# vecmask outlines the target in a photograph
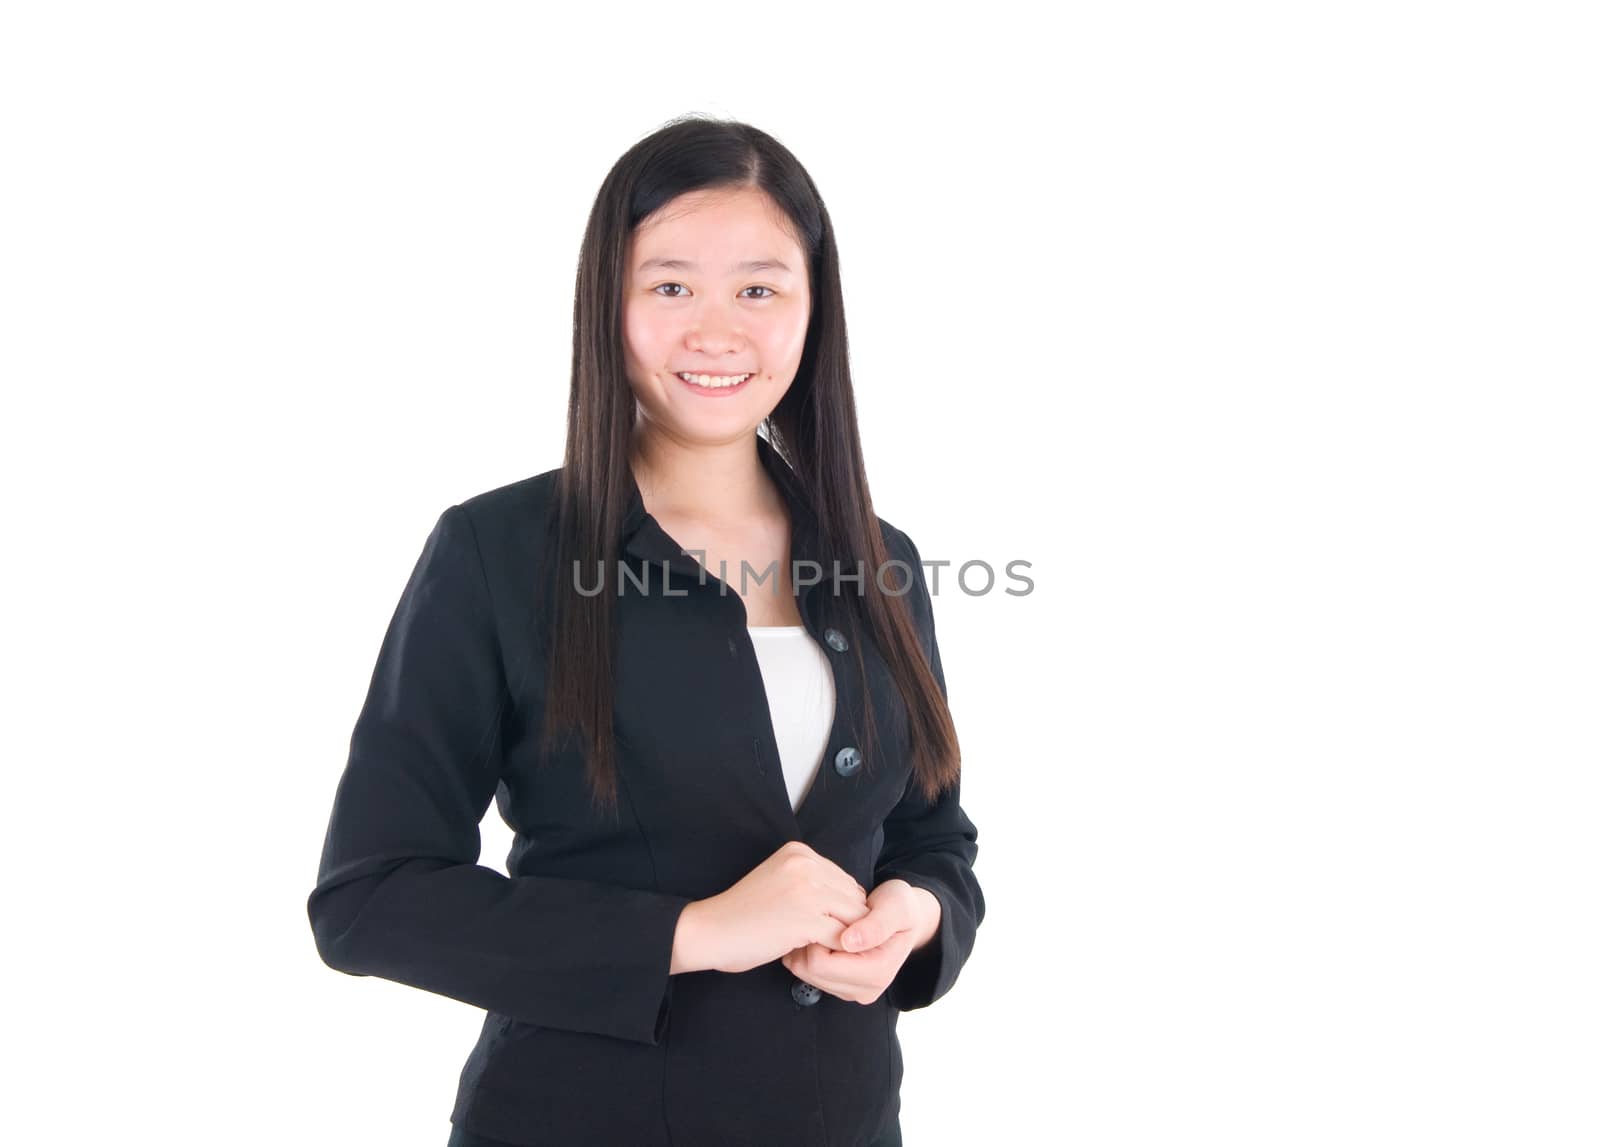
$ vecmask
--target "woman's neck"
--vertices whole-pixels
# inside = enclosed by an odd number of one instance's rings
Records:
[[[718,526],[748,521],[778,510],[781,497],[760,463],[754,433],[723,444],[688,444],[670,438],[641,424],[635,427],[630,463],[648,513]]]

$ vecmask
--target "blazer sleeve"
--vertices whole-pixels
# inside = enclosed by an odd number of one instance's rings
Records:
[[[883,845],[874,873],[875,884],[895,877],[933,893],[942,907],[938,933],[928,944],[912,952],[885,993],[890,1004],[903,1012],[925,1007],[947,994],[973,950],[976,932],[985,915],[985,898],[972,870],[978,851],[976,826],[961,808],[959,781],[930,804],[913,776],[900,801],[885,820]],[[913,573],[912,608],[940,692],[948,696],[934,625],[932,603],[916,544],[907,536]]]
[[[531,1024],[655,1044],[662,1038],[669,1004],[670,962],[677,920],[690,898],[580,879],[506,875],[480,864],[479,825],[500,781],[503,719],[511,702],[488,587],[469,511],[456,504],[443,512],[423,547],[385,634],[333,803],[316,884],[306,905],[317,950],[326,965],[353,976],[377,976],[453,998]]]

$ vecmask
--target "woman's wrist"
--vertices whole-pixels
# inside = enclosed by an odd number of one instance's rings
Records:
[[[938,935],[942,919],[942,905],[937,896],[928,890],[911,884],[912,891],[919,894],[918,898],[924,906],[920,921],[921,926],[914,934],[913,951],[930,944]]]
[[[669,975],[706,970],[711,966],[705,960],[704,937],[703,901],[690,901],[679,914],[675,930],[669,970]]]

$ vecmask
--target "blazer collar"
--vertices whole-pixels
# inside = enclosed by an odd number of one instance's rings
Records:
[[[817,571],[806,567],[809,576],[821,578],[817,585],[831,585],[836,573],[821,552],[820,534],[813,498],[796,473],[764,436],[757,434],[757,456],[786,502],[791,522],[791,569],[796,561],[817,562]],[[691,573],[699,571],[698,562],[675,541],[646,510],[636,481],[630,467],[625,467],[625,508],[620,533],[620,552],[649,560],[674,564]]]
[[[781,753],[768,708],[753,748],[758,767],[736,773],[736,783],[749,789],[774,828],[788,839],[819,840],[839,821],[838,806],[861,799],[858,781],[844,780],[832,764],[846,752],[859,753],[868,706],[873,708],[879,728],[887,729],[893,718],[892,684],[881,668],[863,676],[857,661],[871,645],[836,601],[844,592],[832,559],[823,556],[814,498],[799,477],[764,437],[757,435],[757,455],[786,502],[791,522],[791,562],[814,561],[817,568],[801,567],[800,576],[820,579],[797,595],[801,620],[814,639],[833,649],[826,636],[836,628],[857,644],[851,657],[830,652],[837,702],[824,760],[797,810],[792,806],[781,766]],[[698,579],[704,571],[694,556],[685,553],[646,510],[630,467],[626,469],[627,494],[620,550],[628,555],[665,564],[690,579]],[[748,631],[741,636],[743,650],[752,662],[756,655]],[[764,686],[753,695],[765,697]]]

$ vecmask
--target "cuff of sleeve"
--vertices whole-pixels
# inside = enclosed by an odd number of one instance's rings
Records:
[[[641,891],[625,895],[618,906],[626,910],[616,919],[627,926],[606,933],[609,942],[603,947],[620,958],[583,965],[583,957],[577,950],[566,953],[572,969],[562,985],[553,979],[540,990],[537,1006],[529,1009],[536,1023],[654,1045],[661,1043],[670,1020],[672,986],[671,959],[678,919],[691,898]],[[578,941],[593,944],[593,936]]]
[[[651,932],[646,938],[648,946],[643,949],[655,955],[650,976],[638,984],[643,996],[635,1003],[626,990],[620,993],[619,1010],[614,1020],[619,1036],[652,1045],[658,1045],[665,1035],[669,1021],[672,990],[671,961],[678,919],[691,899],[687,897],[668,896],[662,901],[660,914],[652,923],[661,930]],[[649,1028],[632,1029],[640,1020],[648,1020]]]

